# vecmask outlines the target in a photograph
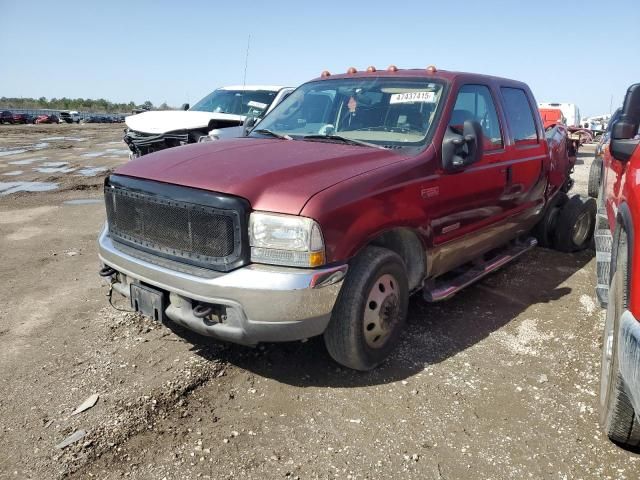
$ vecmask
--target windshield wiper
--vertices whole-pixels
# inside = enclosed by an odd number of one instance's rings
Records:
[[[277,133],[267,129],[258,129],[251,131],[259,134],[271,136],[276,138],[288,140],[292,140],[293,139],[289,135],[285,135]]]
[[[303,140],[325,140],[338,141],[346,144],[353,145],[363,146],[381,149],[385,149],[382,146],[367,142],[353,139],[345,137],[338,135],[330,135],[314,134],[302,137]]]

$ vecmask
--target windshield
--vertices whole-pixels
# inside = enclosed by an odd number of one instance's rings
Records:
[[[326,136],[328,140],[336,136],[389,148],[415,148],[424,145],[429,134],[442,97],[443,83],[418,79],[374,77],[370,78],[338,79],[317,81],[304,84],[283,101],[259,123],[259,127],[250,135],[259,136],[259,130],[268,130],[279,135],[286,135],[296,140],[309,136],[317,141],[317,135]]]
[[[276,96],[278,92],[274,91],[260,90],[234,90],[218,89],[205,97],[195,104],[190,110],[195,111],[201,111],[217,113],[223,113],[247,116],[254,116],[259,117],[264,114]]]

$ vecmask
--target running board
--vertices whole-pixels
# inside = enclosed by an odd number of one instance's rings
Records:
[[[495,271],[524,253],[536,246],[537,242],[535,238],[528,238],[523,241],[513,243],[509,246],[499,251],[491,258],[471,267],[457,276],[446,280],[436,280],[433,284],[426,286],[423,291],[424,299],[429,302],[436,302],[448,299],[464,288],[477,281],[492,272]]]

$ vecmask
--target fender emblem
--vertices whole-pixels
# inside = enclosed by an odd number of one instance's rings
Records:
[[[424,199],[431,198],[439,195],[439,188],[440,187],[436,186],[435,187],[423,188],[421,191],[421,197]]]

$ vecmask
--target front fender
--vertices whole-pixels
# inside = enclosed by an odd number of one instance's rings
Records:
[[[423,156],[410,158],[370,171],[337,184],[315,195],[304,207],[300,214],[316,219],[322,227],[329,262],[346,261],[356,255],[362,248],[381,235],[393,229],[404,228],[415,231],[426,249],[431,245],[430,219],[427,213],[426,200],[423,194],[423,188],[433,176],[435,155],[431,146],[428,159]]]

